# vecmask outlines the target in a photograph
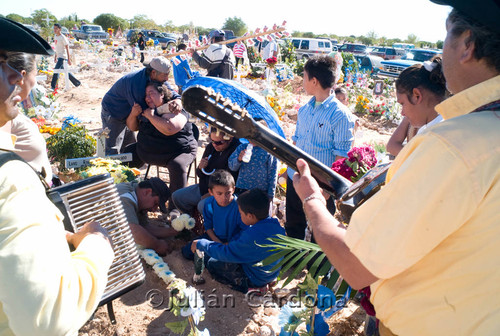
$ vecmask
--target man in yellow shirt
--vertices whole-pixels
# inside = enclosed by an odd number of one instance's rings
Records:
[[[380,335],[498,335],[500,328],[500,303],[496,295],[500,290],[500,175],[500,13],[500,2],[493,0],[431,0],[440,4],[448,4],[454,7],[446,21],[447,35],[443,49],[443,70],[449,90],[455,95],[438,105],[435,110],[444,117],[444,122],[433,126],[411,140],[397,156],[388,173],[386,186],[358,209],[354,213],[347,229],[336,221],[325,208],[325,201],[304,160],[298,160],[299,174],[294,175],[294,185],[301,199],[310,224],[319,244],[339,273],[356,289],[370,286],[372,303],[380,320]]]
[[[103,294],[107,281],[107,273],[114,257],[107,232],[96,222],[85,224],[75,235],[64,231],[61,214],[45,195],[45,190],[38,176],[26,163],[16,160],[11,160],[0,165],[0,336],[23,335],[73,335],[86,322],[96,308]],[[54,53],[47,42],[37,35],[19,24],[0,17],[0,123],[0,127],[18,115],[16,104],[20,101],[19,93],[22,76],[7,64],[8,56],[7,51],[15,51],[49,55]],[[0,130],[0,149],[5,150],[13,149],[13,140],[10,134]],[[68,242],[77,249],[70,253]]]

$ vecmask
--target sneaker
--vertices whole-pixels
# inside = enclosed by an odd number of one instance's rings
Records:
[[[200,275],[194,274],[192,280],[193,284],[198,285],[204,284],[206,282],[202,275]]]

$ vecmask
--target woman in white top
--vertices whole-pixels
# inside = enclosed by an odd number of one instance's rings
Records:
[[[401,113],[413,128],[418,128],[417,135],[433,125],[443,120],[441,116],[435,111],[434,107],[448,97],[449,93],[446,88],[446,84],[444,76],[442,72],[441,57],[436,57],[431,61],[427,61],[422,64],[416,64],[406,69],[401,73],[396,81],[396,89],[397,101],[401,104],[402,108]],[[406,132],[395,132],[387,144],[387,149],[392,155],[396,156],[403,147],[403,142],[406,137]]]
[[[31,165],[37,172],[41,173],[48,184],[51,185],[53,176],[50,162],[47,155],[46,144],[44,139],[35,123],[22,113],[19,113],[17,117],[9,122],[11,134],[16,135],[15,148],[15,152]],[[35,55],[24,53],[9,53],[8,60],[9,65],[22,74],[23,79],[20,85],[21,89],[20,95],[23,101],[27,98],[36,81],[37,67],[36,69]]]

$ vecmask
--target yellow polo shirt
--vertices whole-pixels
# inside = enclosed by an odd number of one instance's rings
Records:
[[[28,165],[19,161],[10,161],[0,166],[0,336],[23,335],[47,335],[51,336],[73,334],[85,323],[97,306],[104,291],[107,281],[107,273],[114,257],[113,250],[103,238],[95,235],[86,236],[75,251],[70,253],[65,236],[61,213],[47,198],[43,187],[38,177]],[[0,148],[10,148],[10,136],[0,130]]]
[[[499,335],[500,329],[500,111],[468,113],[487,103],[500,99],[500,75],[462,92],[448,99],[435,108],[446,120],[412,139],[399,154],[388,172],[387,185],[354,213],[346,235],[346,243],[367,269],[380,279],[371,286],[371,300],[382,323],[396,335]]]

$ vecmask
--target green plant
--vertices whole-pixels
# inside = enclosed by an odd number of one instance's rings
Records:
[[[60,172],[66,170],[65,165],[65,160],[71,158],[88,157],[94,155],[96,148],[96,140],[90,135],[88,133],[84,126],[69,124],[65,128],[48,138],[46,142],[47,145],[48,155],[52,162],[58,163]]]
[[[344,306],[349,298],[354,296],[356,292],[351,290],[347,283],[341,278],[338,272],[334,269],[324,253],[317,244],[277,234],[276,238],[270,238],[271,244],[262,245],[275,253],[261,262],[266,266],[278,261],[271,271],[281,267],[279,279],[283,277],[286,272],[291,271],[282,286],[284,287],[300,274],[310,264],[307,276],[299,286],[299,294],[297,300],[289,302],[282,308],[279,319],[282,334],[291,335],[298,335],[294,332],[300,324],[304,323],[309,327],[308,332],[301,332],[300,335],[326,335],[329,328],[324,319],[329,317]],[[320,285],[324,277],[328,279],[325,286]]]

